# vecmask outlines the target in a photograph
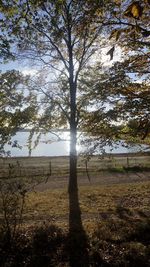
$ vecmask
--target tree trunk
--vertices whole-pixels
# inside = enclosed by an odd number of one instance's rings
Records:
[[[68,189],[69,193],[78,191],[77,180],[77,153],[76,149],[77,137],[77,130],[76,123],[74,120],[70,125],[70,162],[69,183],[69,187]]]
[[[70,133],[70,166],[69,187],[68,189],[69,193],[69,233],[68,237],[69,245],[69,259],[70,267],[77,267],[75,266],[81,267],[85,266],[88,267],[89,265],[89,257],[88,252],[89,246],[88,239],[84,230],[82,223],[81,212],[80,208],[78,192],[77,173],[77,153],[76,149],[77,137],[77,130],[76,113],[76,109],[75,100],[71,108]]]
[[[69,60],[69,77],[70,97],[70,122],[69,120],[70,126],[70,158],[69,156],[70,162],[69,183],[68,188],[69,194],[78,191],[77,180],[77,153],[76,149],[77,137],[77,117],[76,119],[77,111],[76,101],[77,83],[74,72],[73,53],[73,45],[74,47],[72,40],[72,24],[70,14],[70,5],[69,3],[66,15],[67,19],[68,40],[67,44]]]
[[[69,40],[70,40],[69,55],[69,66],[70,64],[69,70],[70,76],[69,80],[70,90],[70,167],[69,184],[68,189],[69,193],[78,191],[77,180],[77,153],[76,149],[77,139],[77,120],[76,116],[77,112],[76,99],[77,86],[77,82],[74,79],[74,71],[73,58],[71,40],[71,36],[70,34]]]
[[[70,160],[69,185],[69,193],[72,192],[76,192],[78,191],[77,180],[77,152],[76,148],[77,140],[77,131],[76,112],[76,95],[77,85],[73,80],[73,74],[71,75],[70,84],[70,112],[71,110],[70,119]]]

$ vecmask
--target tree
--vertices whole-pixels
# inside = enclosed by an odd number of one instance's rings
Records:
[[[110,25],[110,34],[109,38],[112,42],[113,46],[114,49],[110,51],[110,55],[112,52],[112,57],[115,50],[115,45],[118,44],[125,50],[126,54],[129,52],[134,51],[134,54],[142,56],[149,55],[148,49],[150,45],[149,38],[150,34],[149,27],[150,27],[149,16],[150,3],[146,0],[142,1],[122,1],[114,0],[115,6],[113,12],[111,13],[112,17],[110,22],[109,20],[108,24]],[[129,53],[129,56],[131,56],[131,53]]]
[[[116,1],[116,7],[114,13],[114,21],[110,23],[116,26],[112,31],[110,35],[110,39],[113,43],[114,47],[116,42],[122,47],[125,54],[124,61],[116,64],[114,67],[114,71],[116,73],[116,77],[121,74],[118,73],[124,73],[129,82],[122,88],[118,89],[114,91],[114,96],[122,96],[122,101],[120,101],[120,107],[115,107],[116,111],[118,108],[118,118],[122,118],[127,125],[126,130],[126,139],[132,141],[149,143],[148,138],[150,129],[149,124],[149,116],[150,112],[149,107],[149,95],[150,91],[149,84],[150,62],[150,55],[149,51],[150,43],[149,39],[150,33],[149,29],[150,25],[149,17],[150,5],[150,1],[146,0],[142,1]],[[122,80],[122,86],[126,81]]]
[[[94,5],[91,1],[68,1],[64,0],[58,1],[31,1],[26,1],[15,1],[15,6],[12,5],[13,1],[9,1],[6,12],[6,3],[3,24],[6,30],[6,21],[7,19],[8,31],[13,37],[13,40],[19,51],[22,58],[29,58],[38,61],[43,64],[43,67],[49,69],[49,73],[55,70],[55,75],[57,82],[60,74],[66,79],[66,89],[68,96],[68,106],[66,111],[63,104],[55,99],[54,94],[45,92],[52,105],[57,102],[57,104],[63,115],[69,124],[70,130],[70,168],[69,191],[77,191],[77,154],[76,150],[77,134],[77,129],[79,122],[79,110],[77,102],[79,75],[88,62],[90,58],[97,49],[96,44],[103,27],[102,23],[97,26],[97,18],[104,20],[104,11],[106,7],[102,1],[96,1]]]
[[[8,3],[4,1],[1,10],[3,13],[2,28],[4,28],[11,37],[13,42],[15,51],[22,60],[31,59],[37,62],[43,69],[38,78],[38,85],[34,85],[34,79],[31,88],[35,91],[44,93],[44,97],[40,100],[45,110],[41,109],[38,115],[38,122],[37,127],[43,126],[47,131],[52,129],[52,125],[57,125],[56,120],[63,125],[69,125],[70,135],[70,167],[69,186],[70,210],[69,214],[70,224],[70,230],[73,234],[74,224],[78,227],[79,231],[83,232],[81,221],[81,214],[78,201],[77,170],[77,153],[76,149],[77,135],[77,129],[82,125],[85,118],[85,108],[89,101],[87,97],[83,100],[84,94],[84,89],[80,81],[82,73],[88,65],[88,63],[92,64],[92,57],[96,51],[98,56],[98,48],[113,29],[110,26],[114,27],[117,23],[117,21],[110,22],[111,14],[114,5],[114,1],[104,1],[66,0],[52,1],[30,0],[13,0]],[[83,266],[83,264],[78,264],[75,259],[72,259],[71,266]],[[113,59],[114,48],[109,52]],[[100,118],[105,122],[106,116]],[[86,258],[87,253],[81,249]],[[43,75],[46,80],[42,82]]]
[[[115,44],[117,41],[133,49],[140,49],[142,54],[145,46],[150,44],[142,39],[148,37],[149,31],[147,27],[148,19],[148,9],[149,1],[144,1],[142,5],[138,2],[132,2],[130,6],[128,1],[92,1],[63,0],[57,1],[44,1],[36,0],[32,1],[28,0],[16,1],[13,0],[8,3],[2,0],[1,11],[3,15],[1,21],[2,30],[11,36],[11,41],[19,52],[19,56],[25,60],[28,58],[34,60],[43,64],[43,68],[49,70],[49,75],[51,71],[51,77],[46,79],[46,83],[50,83],[50,79],[52,79],[52,69],[55,74],[54,83],[58,82],[58,77],[61,75],[65,81],[62,91],[61,87],[58,95],[54,86],[44,92],[40,87],[46,98],[50,100],[51,105],[46,107],[46,111],[44,118],[48,117],[52,119],[49,126],[52,126],[52,122],[56,120],[56,116],[51,116],[53,107],[58,107],[57,113],[61,110],[61,122],[69,124],[70,130],[70,168],[69,191],[77,190],[77,154],[76,150],[77,132],[77,127],[79,126],[81,111],[82,109],[80,100],[78,96],[79,82],[80,75],[94,53],[98,47],[96,42],[103,41],[111,32],[110,39],[110,43],[112,42],[113,46],[108,52],[113,60],[113,54],[115,50]],[[61,91],[65,97],[62,103]],[[99,33],[103,34],[101,38]],[[103,30],[107,27],[107,31]]]
[[[77,172],[77,153],[76,149],[77,137],[77,130],[80,124],[82,112],[82,107],[80,101],[79,81],[80,75],[96,51],[101,41],[104,41],[104,34],[103,25],[105,14],[105,10],[108,9],[110,1],[98,1],[72,0],[61,0],[57,1],[53,0],[49,1],[33,0],[13,0],[8,3],[2,1],[1,11],[3,14],[3,19],[1,23],[2,27],[9,34],[14,45],[14,50],[17,51],[17,56],[25,60],[30,59],[37,62],[43,70],[38,77],[38,85],[35,85],[35,79],[32,80],[31,89],[45,95],[40,101],[43,106],[38,115],[37,127],[43,127],[47,130],[51,130],[53,125],[57,125],[56,120],[64,125],[69,126],[70,134],[70,170],[68,192],[69,190],[69,222],[70,234],[75,235],[74,230],[75,228],[82,232],[82,244],[84,244],[80,250],[81,240],[78,240],[78,247],[72,243],[71,247],[76,246],[70,253],[70,260],[71,266],[83,266],[83,256],[88,262],[87,250],[82,248],[86,245],[86,238],[82,227],[81,216],[78,199]],[[79,251],[80,256],[80,262],[77,263],[72,254],[75,250]],[[45,80],[43,83],[43,72]],[[99,37],[102,32],[102,38]]]
[[[12,61],[13,57],[13,56],[11,52],[10,51],[10,44],[8,40],[6,39],[1,35],[0,36],[0,57],[1,63],[4,61],[10,60],[11,59]]]
[[[123,62],[117,62],[109,69],[107,73],[103,73],[99,64],[93,68],[90,68],[88,72],[83,75],[82,84],[85,88],[86,93],[83,98],[85,102],[86,99],[90,100],[91,106],[95,108],[86,113],[83,125],[83,130],[88,133],[89,138],[87,139],[88,147],[90,147],[91,139],[95,141],[91,147],[94,152],[96,148],[102,149],[105,144],[110,144],[114,141],[124,140],[131,143],[142,143],[149,144],[150,128],[149,115],[150,117],[150,107],[149,103],[150,99],[150,87],[148,78],[138,81],[136,76],[133,77],[129,71],[128,73],[128,59]]]
[[[110,144],[113,140],[117,140],[121,138],[134,142],[149,143],[149,98],[149,80],[150,66],[149,57],[150,59],[149,48],[150,44],[149,39],[150,34],[149,27],[150,26],[149,17],[150,2],[146,0],[141,2],[139,1],[122,1],[114,0],[114,9],[111,13],[111,19],[105,23],[110,26],[108,29],[109,38],[111,47],[107,53],[112,61],[118,46],[121,46],[122,50],[122,62],[117,63],[111,68],[104,73],[101,72],[100,64],[86,74],[83,80],[84,86],[88,85],[87,96],[84,96],[84,99],[91,99],[91,106],[97,106],[97,109],[88,113],[84,122],[85,129],[90,135],[94,136],[95,142],[95,148],[99,146],[103,148],[103,144]],[[92,81],[87,81],[87,77],[91,77]],[[88,138],[88,142],[91,143],[91,138]],[[123,125],[118,125],[122,122],[123,122]],[[140,78],[140,84],[138,81]]]
[[[0,126],[1,124],[0,133],[0,139],[1,143],[0,150],[0,154],[3,155],[5,154],[4,145],[7,143],[13,146],[17,146],[18,145],[17,141],[12,142],[11,139],[13,135],[15,135],[18,130],[33,120],[34,116],[36,113],[36,106],[35,104],[36,98],[33,94],[29,93],[27,89],[28,77],[25,78],[22,74],[14,70],[8,71],[4,73],[0,73],[0,88],[1,86],[0,95]]]

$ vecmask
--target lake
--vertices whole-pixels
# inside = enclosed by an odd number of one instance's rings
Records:
[[[32,156],[68,156],[69,154],[69,132],[56,132],[57,135],[59,135],[60,139],[57,138],[56,135],[50,134],[41,134],[41,137],[37,146],[37,147],[32,150],[31,155]],[[16,157],[25,156],[29,156],[29,151],[27,143],[28,143],[29,132],[25,131],[19,131],[13,138],[13,140],[17,140],[19,144],[22,148],[21,149],[17,148],[12,148],[8,145],[5,146],[5,150],[10,150],[11,154],[11,156]],[[112,147],[108,146],[104,146],[106,153],[118,153],[116,154],[123,153],[133,153],[137,152],[142,149],[138,146],[136,146],[128,148],[123,146],[124,145],[118,144],[120,145],[115,146],[113,150],[112,151]],[[77,149],[78,153],[83,150],[83,147],[81,147],[78,142]],[[34,146],[34,142],[36,139],[36,137],[33,138],[32,146]]]

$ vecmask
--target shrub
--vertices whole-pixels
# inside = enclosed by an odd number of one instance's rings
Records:
[[[5,237],[5,239],[11,243],[14,239],[16,235],[16,234],[19,230],[23,220],[23,215],[25,204],[25,199],[27,191],[26,186],[22,180],[18,179],[14,179],[10,180],[11,179],[5,179],[7,180],[0,181],[0,200],[1,220],[1,231]]]

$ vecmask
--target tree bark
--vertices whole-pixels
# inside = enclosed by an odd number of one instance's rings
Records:
[[[77,139],[77,120],[76,116],[77,112],[76,99],[77,85],[77,81],[76,83],[74,73],[73,54],[73,50],[71,36],[71,28],[68,24],[68,44],[69,64],[69,77],[70,97],[70,143],[70,163],[69,182],[68,189],[69,193],[78,191],[77,178],[77,153],[76,149]],[[68,16],[68,21],[69,19],[69,14]]]
[[[72,192],[76,192],[78,191],[77,178],[77,152],[76,148],[77,140],[77,131],[76,110],[76,97],[77,85],[73,80],[73,72],[72,70],[71,74],[72,74],[70,78],[70,160],[69,185],[69,193]],[[73,70],[73,67],[72,69]]]
[[[77,138],[77,130],[76,123],[75,121],[70,124],[70,164],[69,181],[69,186],[68,190],[70,194],[72,192],[76,192],[78,191],[77,180],[77,152],[76,148]]]

